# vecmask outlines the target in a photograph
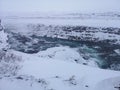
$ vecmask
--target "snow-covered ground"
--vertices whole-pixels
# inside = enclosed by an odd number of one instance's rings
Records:
[[[120,27],[120,12],[112,12],[96,13],[84,13],[80,12],[82,13],[50,13],[52,14],[48,13],[23,13],[17,14],[15,13],[11,14],[13,13],[8,13],[4,15],[3,13],[3,16],[1,12],[0,18],[2,18],[2,21],[3,25],[10,23],[12,24],[12,23],[16,25],[19,24],[29,24],[27,23],[37,24],[54,25],[75,25],[73,26],[77,25],[82,26],[99,27]]]
[[[3,90],[8,90],[9,87],[9,90],[27,90],[25,89],[34,90],[81,90],[79,89],[86,90],[117,90],[115,87],[119,86],[120,82],[120,72],[118,71],[105,70],[93,67],[86,66],[70,62],[64,60],[64,57],[62,58],[63,53],[56,53],[60,56],[62,57],[58,58],[53,57],[49,58],[43,57],[38,56],[42,53],[43,55],[43,52],[39,52],[38,54],[27,54],[15,51],[12,50],[11,53],[12,51],[15,55],[22,56],[22,61],[20,65],[22,65],[21,69],[18,71],[17,75],[9,77],[10,76],[4,76],[6,77],[1,76],[0,79],[0,89]],[[48,53],[49,55],[49,49],[48,51],[44,51],[44,53]],[[71,54],[71,52],[69,53],[68,51],[68,54]],[[55,48],[54,48],[55,50],[57,49]],[[59,47],[62,48],[64,47]],[[65,47],[64,48],[65,50]]]
[[[107,19],[109,20],[99,19],[43,19],[45,18],[41,19],[38,19],[34,18],[36,19],[32,18],[34,19],[28,18],[29,19],[22,18],[18,18],[20,19],[3,19],[3,23],[4,25],[10,23],[8,24],[12,23],[16,25],[23,23],[26,24],[30,23],[31,25],[31,23],[35,24],[39,24],[52,25],[76,25],[85,26],[100,27],[120,27],[120,20],[111,20]]]
[[[99,68],[96,62],[98,60],[96,59],[90,58],[92,59],[86,61],[82,56],[82,54],[79,54],[75,48],[71,48],[63,46],[49,48],[49,49],[42,51],[37,52],[39,53],[33,54],[29,54],[17,51],[10,49],[6,50],[2,50],[7,47],[7,35],[3,32],[5,31],[0,31],[0,51],[1,49],[0,56],[0,90],[54,90],[119,90],[115,87],[120,87],[120,71],[107,70]],[[22,33],[21,32],[25,35],[29,35],[34,34],[43,36],[47,34],[48,36],[53,37],[57,33],[59,39],[59,34],[63,35],[62,39],[68,39],[66,35],[79,36],[83,34],[84,37],[86,34],[85,32],[81,33],[76,32],[68,32],[68,34],[59,30],[62,28],[61,25],[65,26],[68,25],[75,26],[79,25],[80,26],[93,26],[91,27],[86,27],[90,29],[85,30],[87,31],[86,32],[90,30],[92,37],[99,38],[100,40],[109,39],[118,39],[118,41],[120,41],[119,36],[120,38],[119,33],[115,34],[117,33],[107,34],[110,32],[101,32],[101,27],[117,27],[116,31],[120,32],[119,31],[120,25],[119,14],[118,17],[109,16],[105,16],[105,18],[102,17],[98,15],[100,17],[93,19],[90,15],[90,18],[88,14],[84,19],[84,17],[82,18],[76,19],[76,15],[74,18],[70,18],[71,16],[71,14],[69,18],[69,19],[63,16],[58,18],[49,17],[45,18],[26,18],[22,17],[18,18],[11,17],[13,18],[4,18],[2,23],[4,26],[6,30],[14,30],[10,32]],[[96,31],[99,31],[94,33],[93,33],[92,27],[96,27],[98,27]],[[56,27],[59,28],[58,32],[57,32],[53,29],[57,26],[54,26],[55,25],[60,25],[60,26]],[[48,25],[46,26],[36,28],[37,24],[39,27],[42,23],[43,24]],[[115,49],[117,50],[113,51],[119,55],[120,51],[119,49]],[[111,20],[110,17],[114,17]],[[52,24],[53,26],[48,26]],[[32,29],[34,31],[29,31]],[[71,27],[74,28],[76,27]],[[33,41],[36,42],[38,41]],[[77,62],[79,63],[74,63]],[[93,66],[95,67],[90,67]]]
[[[81,56],[83,54],[80,55],[77,51],[77,50],[69,48],[70,47],[64,47],[60,46],[62,47],[56,47],[50,48],[45,51],[42,51],[36,54],[40,57],[42,57],[48,59],[52,59],[50,58],[57,60],[61,60],[65,61],[70,62],[81,64],[86,64],[90,66],[97,67],[98,67],[97,62],[96,64],[97,61],[93,58],[89,60],[84,61],[86,60]]]
[[[6,38],[7,40],[7,35],[8,34],[4,33],[4,31],[1,31],[0,34],[0,49],[6,46],[7,45]]]

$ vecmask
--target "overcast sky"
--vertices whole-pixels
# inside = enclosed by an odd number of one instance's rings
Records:
[[[107,11],[105,12],[116,11],[120,11],[120,0],[0,0],[0,12],[37,12],[35,11],[42,12],[67,12],[65,11],[72,12],[103,12]]]

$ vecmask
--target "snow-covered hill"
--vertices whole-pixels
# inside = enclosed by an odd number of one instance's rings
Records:
[[[0,89],[3,90],[8,90],[9,87],[9,90],[27,90],[25,89],[34,90],[62,90],[80,90],[78,89],[87,90],[116,90],[115,86],[116,87],[119,86],[120,82],[120,72],[118,71],[104,70],[96,68],[86,66],[70,62],[66,61],[60,61],[65,59],[61,57],[59,61],[59,58],[50,57],[52,58],[42,57],[38,56],[43,53],[41,52],[40,52],[37,54],[27,54],[19,52],[14,51],[10,51],[13,53],[18,56],[21,56],[22,58],[22,62],[19,64],[22,66],[19,70],[15,76],[9,76],[9,74],[4,76],[4,74],[2,75],[0,75]],[[50,52],[46,51],[47,54],[50,54],[48,53]],[[63,53],[59,53],[60,56]],[[55,48],[54,48],[55,50],[57,49]],[[65,50],[65,47],[64,48]]]

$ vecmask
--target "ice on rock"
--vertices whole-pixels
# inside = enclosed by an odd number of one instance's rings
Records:
[[[8,46],[7,41],[8,40],[7,35],[4,31],[4,30],[1,24],[1,19],[0,22],[0,50],[7,47]]]
[[[1,24],[1,19],[0,22],[0,31],[4,30],[3,29],[2,25]]]

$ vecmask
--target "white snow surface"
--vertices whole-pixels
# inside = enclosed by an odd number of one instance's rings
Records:
[[[120,49],[116,49],[115,51],[119,56],[120,54]]]
[[[53,25],[70,25],[74,26],[72,25],[77,26],[75,25],[85,26],[100,27],[120,27],[120,20],[115,19],[117,20],[112,19],[114,20],[106,19],[57,19],[59,18],[55,19],[48,19],[50,18],[44,19],[46,18],[41,19],[37,18],[38,19],[34,18],[30,18],[26,19],[25,18],[15,19],[8,19],[6,18],[2,20],[2,21],[4,25],[7,24],[13,24],[17,26],[17,25],[26,24],[32,24],[30,23],[34,24],[38,24]]]
[[[0,32],[0,49],[4,48],[8,45],[6,41],[7,40],[8,40],[6,32],[5,34],[3,30],[1,31]]]
[[[9,90],[50,90],[117,90],[117,89],[113,87],[117,87],[120,83],[120,72],[118,71],[114,71],[101,69],[93,67],[91,67],[66,61],[66,59],[68,58],[64,57],[64,52],[65,54],[75,58],[77,57],[78,57],[77,53],[74,53],[70,52],[73,50],[68,50],[69,49],[68,47],[62,47],[49,49],[43,52],[40,52],[36,54],[27,54],[15,51],[11,51],[17,55],[22,56],[22,67],[19,71],[17,75],[19,76],[22,75],[24,79],[15,79],[13,75],[13,77],[4,77],[1,79],[0,80],[0,90],[8,90],[9,87]],[[54,51],[63,50],[63,48],[66,50],[67,49],[69,52],[66,53],[67,52],[61,51],[56,53],[55,56],[50,58],[46,57],[46,53],[50,54],[54,52]],[[36,82],[38,78],[43,78],[47,83],[45,87],[43,83],[43,85]],[[32,78],[31,79],[27,78],[27,76]],[[75,56],[74,54],[76,54],[76,56],[76,57]],[[80,58],[82,59],[81,56]],[[72,51],[74,52],[74,50]]]
[[[92,58],[92,60],[87,60],[86,62],[80,54],[79,54],[77,49],[75,48],[70,48],[66,46],[67,47],[63,46],[65,47],[61,46],[60,47],[56,47],[50,48],[45,51],[40,51],[42,52],[37,53],[37,56],[48,59],[50,58],[51,60],[51,58],[55,60],[59,60],[71,62],[76,63],[76,62],[80,64],[81,62],[81,64],[85,63],[90,66],[97,67],[98,67],[95,59]]]
[[[5,14],[5,15],[1,13],[0,17],[2,20],[3,25],[7,24],[11,24],[13,23],[14,25],[27,24],[31,23],[33,24],[37,24],[54,25],[76,25],[83,26],[100,27],[120,27],[120,12],[108,12],[92,13],[78,12],[74,13],[71,12],[67,13],[69,12],[63,13],[37,13],[33,12],[35,13],[21,13],[17,14],[13,13],[9,13]]]

